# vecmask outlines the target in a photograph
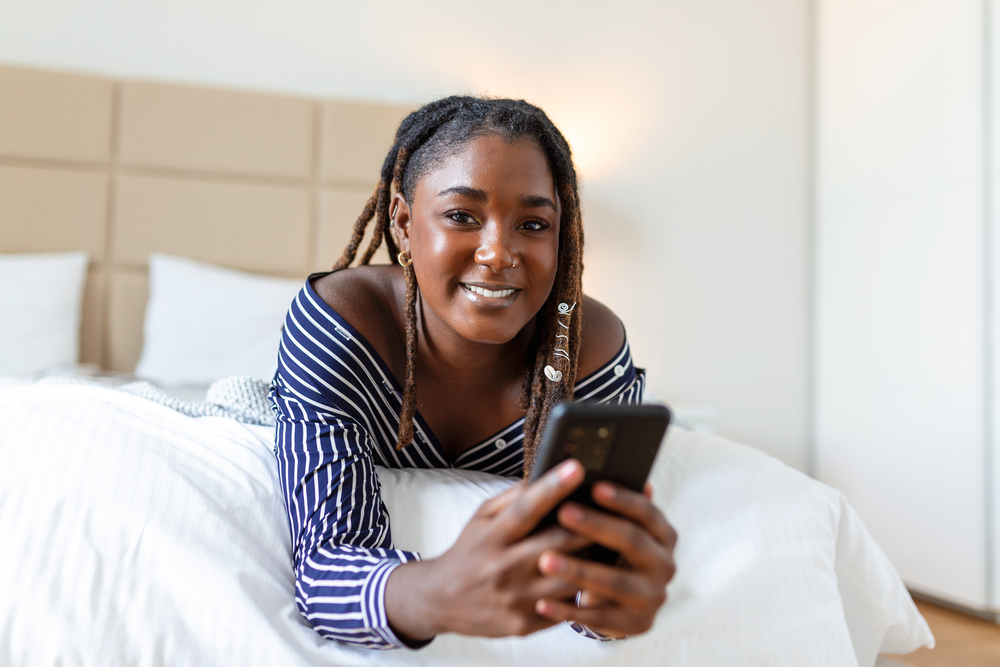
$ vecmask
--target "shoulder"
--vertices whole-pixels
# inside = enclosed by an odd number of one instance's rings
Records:
[[[387,363],[392,364],[401,343],[401,300],[406,296],[401,290],[403,282],[400,267],[386,266],[363,266],[345,269],[318,277],[310,283],[319,297],[362,335],[379,353]]]
[[[620,350],[625,340],[625,330],[619,318],[607,307],[595,299],[584,295],[583,300],[583,315],[580,354],[579,352],[577,378],[583,378],[598,370],[614,358]]]

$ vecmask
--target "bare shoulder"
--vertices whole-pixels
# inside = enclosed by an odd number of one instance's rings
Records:
[[[598,370],[614,358],[619,351],[625,339],[624,327],[618,317],[608,308],[598,301],[585,295],[583,301],[582,343],[579,356],[577,377],[582,378]]]
[[[400,335],[398,315],[401,279],[401,270],[392,266],[359,266],[327,274],[312,281],[312,285],[318,296],[350,324],[367,340],[372,344],[383,358],[391,365],[397,351]]]

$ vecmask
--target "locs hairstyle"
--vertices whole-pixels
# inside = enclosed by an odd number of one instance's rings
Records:
[[[521,100],[452,96],[431,103],[408,115],[399,126],[393,144],[383,164],[379,182],[355,224],[351,240],[332,270],[344,269],[353,262],[370,221],[374,220],[373,238],[358,263],[366,266],[384,241],[392,262],[399,251],[390,229],[389,206],[393,186],[409,200],[418,180],[471,140],[481,136],[494,135],[509,143],[521,138],[532,138],[545,153],[562,207],[558,265],[552,292],[537,316],[537,324],[528,356],[520,406],[527,411],[524,424],[525,478],[534,464],[536,445],[552,407],[572,396],[577,370],[581,324],[583,231],[576,174],[567,141],[542,110]],[[413,265],[403,267],[406,284],[406,374],[399,427],[397,449],[401,449],[412,442],[416,395],[415,362],[417,346],[416,304],[418,287]],[[560,303],[577,305],[568,318],[569,331],[558,320]],[[561,372],[561,377],[553,382],[543,373],[546,364]],[[568,333],[569,343],[557,343],[557,334]],[[553,355],[557,346],[568,354]]]

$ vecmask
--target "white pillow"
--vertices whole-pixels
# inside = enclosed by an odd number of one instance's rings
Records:
[[[247,375],[270,381],[276,369],[281,326],[290,303],[302,285],[303,281],[260,276],[170,255],[154,254],[150,256],[150,294],[145,317],[143,350],[135,372],[137,376],[167,386],[204,385],[227,376]]]
[[[77,363],[78,358],[82,295],[88,258],[85,252],[42,254],[0,254],[0,375],[31,375],[54,365]]]

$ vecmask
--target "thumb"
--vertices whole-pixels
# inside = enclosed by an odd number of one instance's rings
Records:
[[[525,482],[521,482],[503,491],[498,495],[484,502],[477,511],[475,515],[481,518],[491,518],[497,514],[505,508],[517,497],[518,493],[522,491],[525,486]]]

